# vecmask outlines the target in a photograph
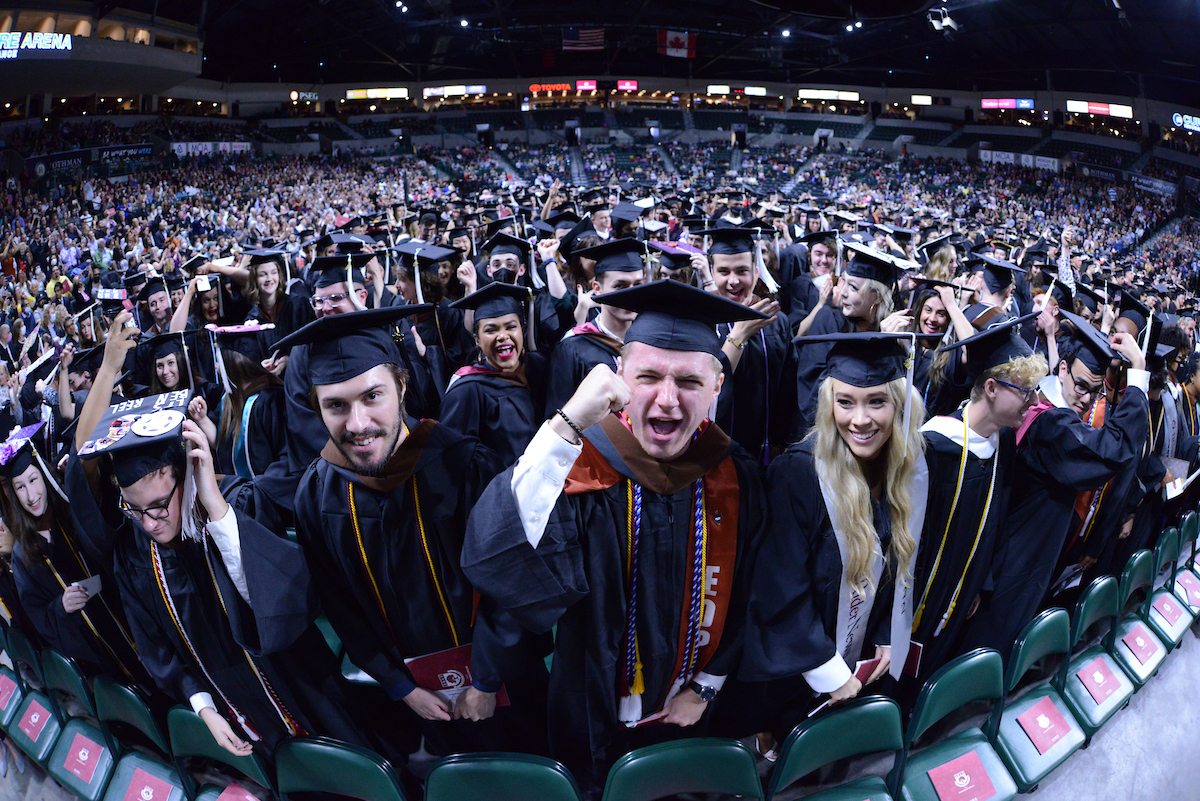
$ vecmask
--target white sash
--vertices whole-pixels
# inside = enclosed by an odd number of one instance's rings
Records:
[[[832,491],[825,481],[819,478],[820,487],[836,538],[843,567],[837,609],[835,647],[848,665],[852,665],[860,658],[876,593],[866,597],[848,583],[845,569],[848,559],[847,543],[837,521]],[[899,679],[907,659],[914,612],[914,586],[911,578],[905,583],[904,578],[912,567],[911,558],[909,563],[897,572],[891,619],[891,637],[892,657],[889,671],[894,678]],[[909,532],[914,542],[914,558],[917,553],[926,510],[928,486],[928,467],[924,458],[919,458],[909,493],[912,505],[909,523]],[[870,572],[877,590],[883,573],[884,557],[878,548],[872,560]]]

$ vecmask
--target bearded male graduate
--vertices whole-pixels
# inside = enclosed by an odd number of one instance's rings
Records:
[[[495,693],[507,678],[513,705],[487,723],[471,722],[431,686],[420,686],[406,661],[466,646],[487,637],[509,637],[519,645],[523,632],[500,612],[486,617],[489,626],[473,628],[474,592],[460,568],[460,551],[469,510],[500,467],[497,456],[477,440],[459,434],[433,420],[408,418],[403,400],[407,379],[392,329],[401,317],[430,311],[424,304],[324,316],[279,342],[281,347],[307,343],[313,402],[328,435],[322,451],[302,477],[295,497],[297,529],[324,609],[353,663],[375,679],[397,704],[399,729],[424,735],[431,750],[443,754],[474,750],[516,750],[536,748],[543,728],[544,669],[539,656],[530,656],[531,664],[484,664],[479,656],[533,653],[531,648],[492,648],[462,655],[476,685]]]
[[[758,464],[706,417],[721,389],[719,323],[762,318],[761,312],[674,281],[664,280],[598,297],[605,305],[639,313],[628,329],[616,374],[605,364],[596,365],[573,394],[540,429],[517,463],[491,483],[472,512],[463,551],[463,570],[480,592],[534,633],[557,628],[550,689],[551,752],[592,789],[603,785],[608,766],[631,747],[687,734],[679,728],[696,725],[739,660],[753,546],[764,525],[765,500]],[[641,721],[658,716],[658,725],[634,728]],[[473,704],[480,693],[467,691]]]
[[[1074,520],[1077,493],[1100,488],[1139,455],[1149,435],[1148,375],[1144,354],[1134,337],[1124,332],[1113,335],[1111,345],[1092,325],[1067,311],[1058,312],[1074,328],[1070,336],[1059,343],[1062,357],[1052,373],[1039,382],[1040,402],[1029,410],[1017,434],[1016,475],[1023,477],[1012,495],[1009,513],[992,569],[993,593],[969,624],[963,651],[978,647],[992,647],[1006,655],[1016,638],[1042,605]],[[1090,410],[1105,389],[1105,376],[1116,353],[1129,363],[1126,389],[1115,410],[1109,407],[1103,427],[1095,429],[1086,422]]]

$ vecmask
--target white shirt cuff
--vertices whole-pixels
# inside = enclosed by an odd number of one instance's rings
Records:
[[[207,530],[217,547],[233,584],[241,597],[249,604],[250,598],[245,578],[240,550],[240,534],[235,512],[229,505],[226,513],[220,520],[208,522]]]
[[[565,440],[544,422],[515,465],[510,484],[526,538],[535,549],[544,533],[547,520],[564,487],[565,481],[575,461],[582,451],[582,443],[576,445]]]
[[[1141,389],[1143,393],[1148,394],[1148,387],[1150,374],[1148,370],[1129,368],[1126,375],[1126,383],[1128,387],[1137,387]]]
[[[698,684],[706,687],[710,687],[719,692],[722,688],[726,680],[727,676],[719,676],[713,675],[703,672],[698,672],[692,680]]]
[[[805,680],[814,691],[819,694],[831,693],[842,687],[853,675],[850,669],[840,654],[835,653],[833,657],[825,663],[802,674]]]
[[[203,709],[210,708],[216,709],[213,699],[210,693],[206,692],[200,692],[192,695],[189,700],[193,710],[198,716]]]

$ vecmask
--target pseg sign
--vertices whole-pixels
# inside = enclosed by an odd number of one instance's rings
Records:
[[[1196,132],[1200,132],[1200,117],[1182,114],[1177,112],[1173,116],[1173,124],[1177,127],[1181,127],[1190,131]]]
[[[24,54],[39,54],[43,57],[56,55],[65,56],[72,50],[72,34],[21,32],[2,32],[0,36],[0,60],[17,58]]]

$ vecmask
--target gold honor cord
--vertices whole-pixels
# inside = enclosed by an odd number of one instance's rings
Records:
[[[136,682],[137,680],[124,665],[112,648],[98,631],[85,611],[81,608],[79,613],[89,629],[108,653],[109,655],[127,677]],[[43,559],[64,591],[65,592],[68,586],[48,558],[43,554]]]
[[[134,653],[137,654],[137,649],[130,633],[126,631],[120,620],[113,612],[112,608],[108,606],[105,599],[101,594],[100,601],[108,612],[118,630]],[[86,576],[94,575],[77,550],[63,528],[59,525],[59,531],[72,554]]]
[[[348,501],[350,509],[352,523],[360,556],[364,570],[370,583],[379,612],[392,637],[393,640],[399,650],[399,644],[387,615],[378,584],[369,565],[361,530],[358,519],[353,482],[347,482]]]
[[[420,501],[416,478],[414,475],[411,480],[414,508],[414,515],[417,523],[423,551],[431,580],[436,591],[456,648],[461,644],[448,602],[446,593],[438,576],[429,545],[426,529],[422,518]]]
[[[913,619],[913,632],[920,625],[927,599],[940,565],[963,485],[967,460],[969,431],[968,422],[969,402],[963,409],[964,434],[958,475],[950,512],[946,524],[931,574]],[[961,575],[950,603],[935,632],[935,637],[941,632],[956,606],[958,596],[965,580],[966,573],[974,556],[989,514],[996,480],[999,454],[998,449],[993,455],[993,469],[985,506],[967,563]]]
[[[261,673],[247,651],[239,645],[239,647],[259,682],[263,690],[287,728],[290,736],[298,736],[304,733],[298,723],[286,709],[281,699],[279,699],[269,682]],[[211,580],[224,614],[228,618],[229,614],[209,558],[208,546],[206,537],[205,544],[205,560]]]
[[[627,592],[632,588],[633,572],[636,568],[633,562],[634,556],[634,542],[635,522],[633,482],[627,479],[627,527],[626,570]],[[644,691],[643,664],[640,659],[640,646],[638,642],[636,628],[636,619],[630,623],[633,628],[634,672],[628,679],[630,695],[641,695]]]

